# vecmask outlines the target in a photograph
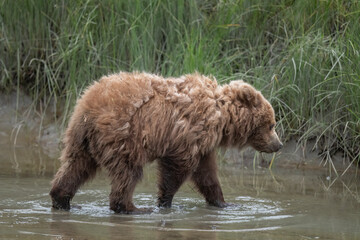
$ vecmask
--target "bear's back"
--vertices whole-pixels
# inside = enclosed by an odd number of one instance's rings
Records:
[[[85,111],[92,113],[97,116],[113,111],[132,117],[139,108],[150,100],[154,96],[162,97],[164,101],[168,101],[177,105],[181,105],[196,104],[202,101],[215,101],[216,96],[217,83],[209,78],[199,74],[191,74],[182,76],[178,78],[164,78],[153,74],[133,72],[135,73],[120,72],[120,73],[102,77],[98,82],[96,82],[87,89],[79,100],[77,105],[82,105]]]

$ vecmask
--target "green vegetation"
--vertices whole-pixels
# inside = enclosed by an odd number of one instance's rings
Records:
[[[352,161],[360,161],[360,4],[357,0],[300,1],[286,0],[267,1],[263,0],[193,1],[170,0],[68,1],[27,0],[19,1],[0,0],[0,88],[4,91],[23,89],[32,96],[37,106],[47,106],[51,103],[58,107],[65,123],[76,98],[90,82],[109,72],[140,70],[175,76],[195,71],[216,76],[221,83],[240,78],[256,86],[270,100],[278,114],[279,124],[278,128],[284,139],[296,138],[303,144],[313,139],[326,158],[340,149]]]

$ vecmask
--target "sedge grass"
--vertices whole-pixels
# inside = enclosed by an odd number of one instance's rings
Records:
[[[325,1],[288,1],[284,0],[270,1],[255,0],[203,1],[138,0],[72,1],[59,0],[55,1],[34,0],[14,1],[0,0],[0,87],[2,91],[25,90],[33,99],[36,106],[45,109],[51,104],[56,110],[56,118],[64,128],[77,97],[90,82],[110,72],[139,70],[174,76],[196,71],[214,75],[222,83],[241,78],[259,88],[273,105],[278,115],[278,129],[285,140],[296,138],[305,143],[313,138],[316,142],[315,147],[327,157],[341,150],[351,162],[359,162],[360,158],[360,36],[360,3],[356,1],[333,0]]]

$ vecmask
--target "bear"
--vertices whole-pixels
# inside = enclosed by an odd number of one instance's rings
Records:
[[[53,208],[58,209],[69,210],[71,201],[79,187],[94,176],[99,168],[105,169],[111,181],[110,209],[117,213],[132,214],[152,211],[138,208],[131,201],[136,184],[143,178],[143,165],[156,161],[158,166],[158,207],[170,208],[174,195],[186,179],[191,179],[199,193],[204,197],[208,205],[222,208],[228,206],[224,199],[217,174],[216,155],[216,148],[233,146],[240,149],[249,146],[258,151],[269,153],[276,152],[281,149],[282,144],[275,130],[275,114],[271,105],[258,90],[241,80],[233,81],[228,84],[218,85],[216,79],[196,73],[175,78],[171,77],[165,78],[161,76],[144,72],[120,72],[120,73],[104,76],[86,89],[76,103],[63,139],[64,147],[60,157],[61,165],[54,177],[50,193]]]

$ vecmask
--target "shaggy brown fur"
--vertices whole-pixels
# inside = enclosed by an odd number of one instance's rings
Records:
[[[190,178],[209,205],[221,207],[226,206],[216,172],[215,149],[219,146],[251,146],[259,151],[270,152],[278,151],[282,145],[274,131],[275,121],[273,108],[260,92],[242,81],[234,81],[227,85],[218,86],[215,80],[198,74],[186,75],[179,78],[163,78],[159,76],[145,73],[122,73],[104,77],[87,89],[77,103],[64,138],[64,147],[61,157],[62,165],[52,182],[51,196],[54,208],[69,209],[71,200],[79,187],[86,181],[94,176],[98,168],[106,168],[111,179],[110,208],[117,213],[128,213],[141,212],[132,204],[132,197],[135,186],[142,177],[144,164],[158,159],[159,171],[159,182],[158,205],[164,207],[170,207],[174,195],[185,180]]]

